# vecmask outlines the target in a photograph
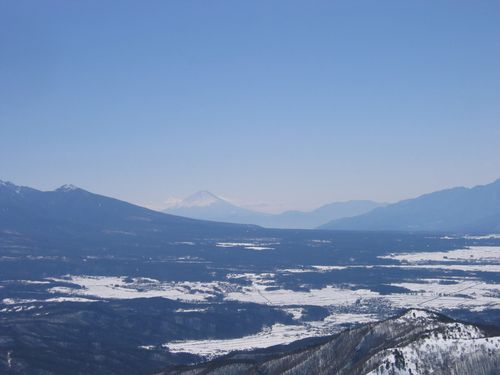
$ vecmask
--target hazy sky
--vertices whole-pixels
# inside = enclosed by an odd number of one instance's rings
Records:
[[[276,207],[307,208],[331,201],[365,198],[389,202],[450,186],[484,184],[500,177],[500,1],[289,1],[189,1],[71,1],[0,1],[0,179],[47,190],[68,182],[93,191],[142,204],[158,206],[170,196],[185,196],[201,188],[244,203],[266,203]]]

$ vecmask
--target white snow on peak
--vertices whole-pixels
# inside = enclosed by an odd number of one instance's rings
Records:
[[[65,192],[77,190],[80,189],[76,186],[71,184],[66,184],[64,185],[63,185],[57,189],[56,190],[56,191],[60,191]]]
[[[168,209],[182,208],[201,207],[207,207],[219,202],[225,201],[223,199],[218,197],[212,193],[208,191],[199,191],[184,199],[180,200],[176,198],[172,198],[167,201],[168,205],[169,205]]]
[[[402,319],[407,320],[422,319],[431,320],[435,320],[438,316],[432,312],[426,310],[416,309],[409,309],[406,313],[401,316]]]
[[[6,181],[0,180],[0,186],[6,187],[14,191],[15,193],[20,194],[22,191],[23,187],[19,186],[16,185],[8,181]]]
[[[190,207],[195,206],[200,207],[209,206],[221,200],[221,199],[216,196],[213,194],[207,191],[199,191],[184,200],[183,203],[186,207]]]
[[[406,345],[387,349],[375,355],[376,361],[381,365],[366,375],[398,374],[398,375],[442,373],[439,369],[450,368],[450,373],[457,374],[462,373],[461,369],[468,367],[460,367],[464,360],[474,363],[481,363],[481,358],[494,357],[500,356],[500,337],[486,337],[478,327],[455,322],[426,327],[434,331]]]

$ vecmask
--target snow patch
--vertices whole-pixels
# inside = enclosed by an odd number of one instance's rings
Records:
[[[376,320],[376,316],[363,314],[332,314],[322,321],[318,321],[310,322],[299,325],[293,325],[275,324],[269,327],[265,327],[262,331],[256,334],[238,338],[228,339],[188,340],[170,342],[162,345],[173,353],[189,353],[199,355],[204,357],[210,359],[236,351],[270,347],[275,345],[286,344],[308,337],[321,336],[332,334],[341,330],[343,324],[350,324],[354,322],[371,322]]]
[[[382,256],[378,256],[378,258],[396,260],[400,262],[415,263],[442,262],[481,263],[490,263],[500,264],[500,246],[471,246],[471,247],[464,249],[453,250],[441,252],[423,252],[407,253],[391,254]]]
[[[263,250],[275,250],[273,249],[275,248],[267,246],[270,244],[263,244],[248,242],[217,242],[215,246],[217,247],[224,248],[228,248],[241,247],[248,250],[262,251]]]
[[[135,278],[131,280],[124,276],[119,277],[101,276],[69,276],[64,279],[52,279],[55,281],[64,282],[78,285],[78,288],[70,287],[54,287],[49,289],[49,292],[79,296],[91,296],[106,299],[122,299],[145,298],[161,297],[175,300],[190,301],[205,301],[209,298],[217,296],[225,290],[231,290],[232,286],[228,283],[218,282],[163,282],[154,279],[146,278]]]

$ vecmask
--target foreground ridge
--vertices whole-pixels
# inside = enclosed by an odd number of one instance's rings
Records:
[[[275,375],[324,374],[415,375],[419,374],[468,375],[492,375],[500,373],[500,338],[498,328],[482,327],[453,320],[439,314],[424,310],[411,309],[396,317],[347,330],[333,336],[325,337],[322,342],[296,350],[274,349],[239,352],[208,362],[191,366],[172,367],[156,375],[191,375],[206,374],[215,375],[258,374]]]

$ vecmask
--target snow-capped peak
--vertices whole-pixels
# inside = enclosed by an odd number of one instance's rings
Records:
[[[24,187],[16,185],[14,183],[7,181],[0,180],[0,187],[4,187],[10,190],[16,192],[14,193],[20,194],[24,188]]]
[[[212,204],[222,200],[222,199],[216,196],[208,191],[199,191],[185,199],[182,204],[186,207],[191,207],[195,206],[199,207],[203,207],[212,205]]]
[[[223,199],[218,197],[212,193],[208,191],[199,191],[195,193],[184,199],[171,198],[167,201],[168,209],[184,208],[199,207],[207,207],[219,202],[225,201]]]
[[[63,185],[57,189],[56,190],[56,191],[61,192],[67,192],[76,190],[80,189],[76,186],[71,184],[66,184],[64,185]]]
[[[412,308],[412,309],[407,310],[403,315],[401,315],[399,319],[404,321],[420,319],[423,320],[435,320],[439,317],[436,314],[430,311],[426,310]]]

